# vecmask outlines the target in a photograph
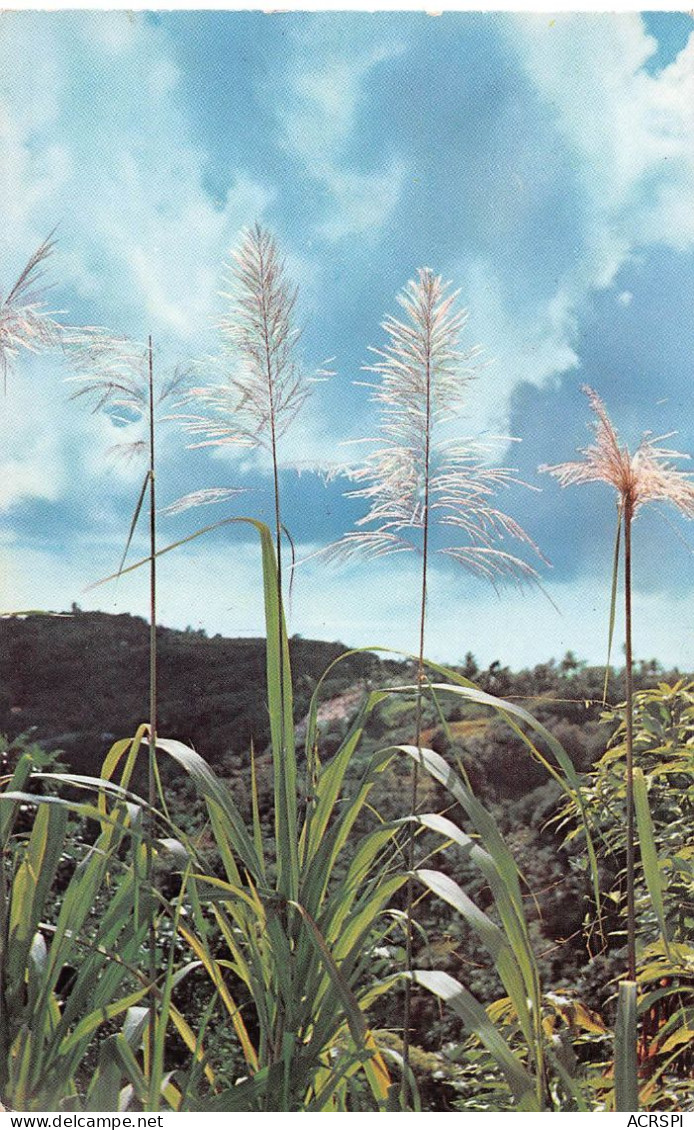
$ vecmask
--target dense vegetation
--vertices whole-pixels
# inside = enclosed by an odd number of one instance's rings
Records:
[[[220,387],[191,390],[199,408],[187,425],[204,442],[263,447],[274,479],[274,527],[237,515],[259,540],[265,619],[263,640],[231,640],[163,629],[157,622],[156,580],[159,548],[155,488],[157,412],[178,381],[156,388],[154,350],[92,330],[68,332],[50,318],[32,287],[52,244],[40,246],[0,306],[0,357],[61,344],[72,353],[84,394],[144,425],[145,438],[130,446],[146,462],[125,556],[141,515],[149,515],[149,556],[132,566],[149,577],[150,621],[92,613],[10,615],[0,626],[0,879],[0,1097],[16,1109],[253,1111],[682,1109],[691,1107],[694,989],[694,853],[689,838],[694,790],[694,685],[652,663],[635,664],[631,644],[631,525],[644,502],[665,501],[694,517],[694,485],[647,436],[633,456],[621,446],[601,400],[589,389],[596,438],[581,460],[547,469],[564,484],[598,481],[617,491],[618,521],[609,633],[612,642],[623,541],[626,639],[624,671],[607,677],[572,656],[515,674],[498,662],[481,671],[470,654],[461,667],[441,667],[425,657],[430,555],[439,551],[492,582],[534,580],[537,547],[494,498],[514,477],[475,446],[441,440],[440,427],[460,408],[474,355],[458,348],[465,317],[441,279],[422,269],[399,296],[404,318],[385,320],[386,345],[375,350],[382,443],[352,475],[369,511],[330,551],[337,556],[419,551],[421,598],[411,616],[420,636],[418,655],[399,662],[287,636],[283,611],[285,539],[278,472],[282,437],[308,394],[295,353],[294,290],[270,233],[257,226],[245,234],[232,264],[232,306],[220,329],[234,377]],[[215,487],[181,499],[180,510],[235,494]]]
[[[553,1000],[579,1002],[594,1031],[578,1056],[594,1056],[614,1019],[614,985],[623,955],[619,912],[611,916],[609,944],[598,943],[584,927],[594,919],[588,870],[573,848],[578,828],[567,825],[561,790],[504,719],[473,703],[444,702],[426,707],[421,742],[453,763],[462,764],[476,794],[494,815],[526,883],[526,912],[545,990]],[[144,710],[149,637],[147,623],[134,616],[83,612],[76,608],[60,617],[31,616],[0,621],[4,729],[8,736],[7,768],[27,745],[36,768],[47,768],[57,759],[70,770],[94,773],[117,733],[134,733]],[[264,640],[207,638],[203,631],[159,629],[160,707],[167,734],[200,750],[231,789],[241,812],[250,820],[251,746],[256,750],[253,769],[257,783],[260,827],[272,842],[272,781],[268,710],[251,713],[258,685],[266,685]],[[568,653],[562,660],[515,673],[495,662],[481,671],[471,654],[456,672],[484,690],[526,707],[560,739],[578,772],[588,775],[597,761],[595,793],[615,755],[601,756],[620,719],[602,707],[603,668],[590,668]],[[412,1005],[413,1063],[426,1109],[453,1109],[462,1102],[495,1104],[500,1083],[492,1064],[480,1075],[471,1047],[463,1056],[459,1021],[441,1012],[420,991]],[[419,906],[416,965],[465,974],[467,989],[488,1006],[503,996],[503,984],[476,933],[430,898]],[[411,683],[412,664],[358,653],[340,660],[323,682],[318,716],[322,758],[329,758],[340,749],[366,696],[373,687]],[[394,696],[378,704],[370,714],[344,780],[345,794],[353,793],[383,742],[406,743],[411,731],[411,705]],[[289,641],[299,738],[304,737],[311,696],[322,673],[344,653],[343,645],[295,638]],[[186,773],[174,761],[165,772],[168,807],[174,822],[192,831],[204,826],[203,813]],[[384,823],[399,819],[412,770],[398,761],[378,776],[370,801]],[[439,865],[463,884],[483,910],[490,907],[490,892],[461,853],[449,848]],[[391,993],[374,1004],[371,1017],[382,1039],[398,1049],[398,995]],[[678,763],[654,812],[670,844],[675,833],[676,790],[688,768]],[[691,881],[684,864],[670,880],[672,912],[686,938]],[[663,672],[650,662],[637,670],[637,686],[678,685],[678,672]],[[404,953],[398,936],[376,949],[382,976],[394,972]],[[604,864],[603,885],[615,887],[615,907],[619,907],[619,836]],[[445,790],[432,781],[423,791],[422,804],[433,811],[450,809]],[[89,822],[73,824],[70,854],[78,858],[91,837]],[[195,980],[188,995],[178,991],[181,1009],[196,1014],[202,985]],[[681,695],[643,691],[643,704],[683,704]],[[222,1033],[208,1037],[209,1055],[230,1056],[229,1038]],[[686,853],[689,826],[686,814],[679,816],[678,852]],[[610,692],[616,702],[623,696],[623,672],[612,675]],[[66,858],[57,873],[56,892],[62,891],[70,871]],[[173,1038],[168,1047],[173,1063],[183,1055]],[[619,826],[608,821],[602,831],[613,841]],[[231,666],[236,673],[232,690],[225,676]],[[94,717],[109,728],[95,733]],[[307,770],[299,754],[300,777]],[[403,902],[395,892],[394,908]]]

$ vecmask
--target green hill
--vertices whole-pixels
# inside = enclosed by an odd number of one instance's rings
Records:
[[[36,616],[0,620],[0,731],[12,738],[28,730],[45,748],[61,748],[73,768],[94,773],[113,739],[131,735],[148,714],[149,626],[140,617],[74,610],[69,616]],[[265,703],[265,642],[261,639],[208,638],[203,631],[158,629],[160,732],[193,745],[211,762],[217,762],[227,753],[247,753],[251,742],[261,751],[270,739]],[[290,644],[297,716],[305,714],[316,681],[333,659],[346,650],[342,644],[294,638]],[[328,684],[329,695],[370,676],[380,664],[374,656],[358,655],[345,660]]]

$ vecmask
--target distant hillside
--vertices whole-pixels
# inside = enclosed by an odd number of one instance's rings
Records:
[[[94,772],[114,737],[128,736],[147,718],[149,627],[140,617],[76,611],[65,617],[32,616],[0,620],[0,731],[11,738],[34,727],[35,738],[48,748],[62,748],[72,767]],[[202,631],[158,629],[160,732],[190,743],[214,763],[227,752],[247,752],[251,742],[261,751],[270,739],[265,702],[265,642],[261,639],[208,638]],[[305,714],[314,685],[331,661],[346,650],[343,644],[294,638],[289,642],[298,718]],[[328,685],[333,695],[371,675],[380,665],[375,656],[356,655],[344,661]]]
[[[141,617],[81,611],[75,607],[70,615],[0,619],[0,732],[11,738],[29,730],[45,748],[64,750],[64,760],[80,771],[96,772],[113,739],[130,736],[140,723],[147,720],[149,627]],[[203,631],[158,629],[160,733],[192,745],[214,765],[232,764],[237,773],[247,766],[251,741],[260,755],[270,741],[266,704],[265,640],[208,637]],[[551,661],[516,673],[496,662],[481,670],[469,654],[460,670],[487,692],[523,702],[563,743],[579,769],[588,768],[605,742],[598,723],[605,670],[587,666],[568,653],[561,662]],[[480,712],[447,698],[444,706],[452,727],[445,736],[431,707],[426,708],[431,743],[444,754],[452,736],[465,749],[487,799],[516,798],[544,781],[544,769],[527,765],[522,743],[501,720],[482,710],[486,723],[474,721]],[[334,749],[359,703],[366,679],[376,685],[415,680],[413,669],[363,653],[343,660],[323,685],[323,757]],[[312,690],[331,662],[346,651],[344,644],[293,638],[290,644],[297,724],[306,715]],[[361,749],[373,749],[381,742],[411,741],[411,703],[383,703],[371,718]],[[678,672],[666,673],[653,661],[637,665],[636,686],[650,686],[660,678],[676,679]],[[617,702],[624,697],[623,672],[615,672],[610,679],[608,701]],[[519,762],[525,766],[521,777],[514,771]]]

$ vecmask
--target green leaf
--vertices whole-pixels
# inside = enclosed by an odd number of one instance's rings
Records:
[[[294,904],[309,928],[309,934],[323,962],[345,1012],[350,1032],[356,1048],[362,1052],[364,1059],[364,1069],[375,1098],[379,1103],[386,1104],[388,1097],[390,1079],[386,1066],[367,1027],[361,1008],[348,982],[343,975],[338,964],[334,959],[317,925],[300,904]]]
[[[490,1020],[485,1010],[473,996],[460,983],[447,973],[440,971],[415,970],[412,975],[413,983],[420,985],[438,997],[461,1018],[468,1030],[476,1035],[492,1055],[503,1073],[516,1100],[534,1100],[535,1082],[503,1037],[498,1029]]]
[[[663,884],[659,864],[653,824],[650,811],[645,777],[640,767],[634,767],[633,775],[634,802],[640,847],[641,861],[652,906],[657,919],[666,954],[671,961],[667,929],[663,893]]]
[[[229,845],[252,874],[257,876],[262,873],[261,863],[257,856],[255,845],[248,834],[242,817],[227,786],[221,781],[203,758],[193,750],[176,740],[161,738],[157,734],[157,748],[166,752],[186,771],[208,804],[215,831],[220,830],[220,837]]]
[[[623,514],[623,508],[620,504],[618,511],[618,519],[613,560],[609,622],[608,643],[603,692],[603,705],[606,705],[610,670],[610,663],[615,625],[620,553],[620,548]]]
[[[601,890],[598,863],[579,777],[570,758],[559,741],[536,719],[527,711],[516,703],[483,692],[455,672],[428,662],[427,666],[446,675],[452,682],[444,684],[432,683],[433,690],[449,693],[480,705],[489,706],[499,713],[527,747],[533,757],[540,762],[578,808],[581,814],[590,864],[593,890],[599,923],[601,927]],[[522,723],[538,736],[551,752],[557,767],[552,764],[518,722]],[[392,693],[415,692],[417,687],[392,688]]]
[[[501,929],[477,906],[454,880],[441,872],[425,869],[418,869],[414,873],[427,888],[458,911],[478,936],[490,954],[517,1014],[526,1040],[530,1046],[535,1042],[526,989],[519,965],[512,947]]]
[[[67,821],[67,812],[64,807],[41,805],[36,814],[26,854],[14,878],[9,919],[9,943],[6,970],[8,996],[21,996],[24,988],[25,974],[30,952],[40,919],[47,916],[46,900],[63,852]]]
[[[134,512],[124,550],[118,569],[118,576],[122,572],[140,515],[147,489],[152,477],[152,472],[148,469],[145,476]]]

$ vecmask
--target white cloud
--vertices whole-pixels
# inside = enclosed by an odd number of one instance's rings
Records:
[[[585,286],[609,286],[626,256],[641,247],[662,241],[681,250],[694,244],[694,211],[691,207],[691,187],[694,175],[694,34],[676,59],[659,73],[651,74],[643,66],[657,46],[646,33],[639,14],[566,14],[551,19],[526,14],[508,19],[509,44],[544,101],[575,159],[575,165],[589,209],[587,228],[593,233],[592,258],[576,270],[576,282]]]
[[[336,24],[327,17],[313,23],[310,31],[294,38],[295,56],[289,78],[293,96],[279,113],[285,147],[304,163],[305,175],[322,183],[329,192],[329,200],[325,215],[316,224],[316,234],[334,242],[349,236],[376,237],[398,203],[406,172],[402,162],[392,161],[376,172],[365,172],[354,167],[345,150],[351,140],[362,100],[364,81],[379,64],[403,54],[404,46],[398,43],[351,42],[349,56]]]
[[[482,366],[466,397],[466,417],[459,430],[473,435],[480,432],[507,434],[510,397],[515,387],[523,380],[540,385],[557,374],[577,367],[579,359],[571,343],[575,335],[575,311],[562,290],[544,304],[538,304],[531,319],[520,318],[505,294],[503,282],[490,261],[462,262],[457,274],[462,281],[462,291],[469,303],[470,315],[465,337],[468,346],[478,342],[484,350],[480,358]]]
[[[64,318],[82,322],[85,301],[89,303],[89,319],[139,338],[149,332],[175,360],[203,352],[211,337],[223,262],[239,228],[263,213],[272,193],[240,169],[231,174],[225,200],[213,201],[204,186],[206,154],[193,145],[188,121],[178,89],[179,76],[164,36],[143,17],[124,13],[6,13],[0,14],[0,218],[0,284],[8,285],[47,233],[59,222],[58,245],[47,272],[71,308]],[[142,468],[108,459],[105,453],[124,436],[105,416],[90,416],[84,404],[68,406],[69,390],[61,382],[65,374],[56,356],[36,360],[20,356],[0,422],[3,444],[1,502],[3,509],[29,498],[54,499],[82,474],[89,483],[107,474],[116,491],[131,492]]]
[[[7,395],[0,393],[0,512],[8,510],[25,499],[57,500],[65,486],[69,453],[66,449],[66,436],[54,425],[64,407],[65,391],[61,386],[58,366],[47,364],[43,359],[31,358],[19,370],[9,372]]]
[[[470,650],[484,666],[496,659],[517,668],[562,655],[569,649],[593,663],[605,662],[609,597],[609,570],[560,584],[547,574],[542,583],[558,609],[537,589],[494,591],[462,570],[442,569],[435,556],[431,563],[426,653],[434,661],[457,662]],[[292,598],[288,613],[288,630],[308,637],[343,641],[347,646],[382,647],[413,654],[418,646],[419,560],[413,555],[398,555],[375,562],[367,570],[356,564],[337,568],[309,555],[316,547],[300,544]],[[232,534],[226,546],[200,539],[161,558],[158,589],[160,621],[174,628],[192,627],[229,636],[262,636],[264,628],[260,550],[257,541],[235,540]],[[0,610],[31,608],[66,610],[74,600],[83,608],[148,616],[148,588],[145,569],[88,592],[87,587],[114,569],[114,530],[107,520],[100,530],[58,556],[52,547],[39,549],[18,537],[0,537]],[[677,593],[655,590],[634,594],[635,653],[638,659],[656,656],[665,664],[677,664],[686,671],[691,659],[691,639],[694,628],[694,596],[684,590]],[[618,616],[614,661],[621,665],[621,620]],[[133,560],[146,555],[146,545],[139,535],[132,549]]]
[[[694,209],[690,206],[694,172],[694,33],[674,63],[653,76],[642,67],[657,45],[646,35],[639,15],[562,14],[554,18],[524,13],[499,22],[507,31],[508,44],[543,101],[551,130],[558,130],[571,158],[580,189],[581,245],[571,268],[559,277],[552,297],[538,300],[531,316],[518,314],[505,289],[503,270],[488,260],[461,259],[458,277],[463,279],[463,292],[471,308],[469,335],[483,344],[494,363],[470,391],[470,428],[507,431],[510,394],[520,380],[540,385],[581,364],[577,349],[579,318],[591,291],[611,286],[621,266],[650,246],[665,243],[681,251],[694,246]],[[632,301],[631,291],[614,295],[623,306]]]
[[[205,188],[205,154],[194,145],[176,68],[163,31],[145,19],[120,12],[94,15],[0,14],[0,271],[10,276],[59,219],[61,245],[52,270],[116,330],[171,338],[171,350],[201,349],[200,334],[216,308],[220,268],[238,228],[269,208],[273,189],[239,169],[230,172],[227,195],[215,202]],[[574,159],[587,246],[551,292],[521,322],[505,288],[502,265],[461,256],[457,277],[472,308],[469,341],[480,340],[495,362],[474,387],[464,431],[505,431],[510,394],[520,379],[541,383],[577,365],[577,318],[591,289],[610,285],[627,258],[660,241],[682,250],[694,243],[693,41],[668,68],[653,76],[642,68],[651,46],[638,16],[617,18],[510,19],[508,48],[516,54]],[[19,542],[5,549],[3,607],[59,607],[71,603],[147,614],[145,587],[138,573],[112,590],[81,596],[82,587],[113,568],[125,532],[115,504],[141,472],[133,467],[113,473],[102,452],[119,436],[110,421],[67,406],[58,364],[22,360],[0,418],[0,506],[14,506],[28,497],[56,503],[74,483],[89,483],[83,516],[99,519],[100,539],[82,546],[78,559],[66,560],[59,546],[40,552]],[[337,20],[328,36],[324,19],[296,46],[293,97],[280,111],[286,147],[325,188],[329,203],[316,221],[315,233],[329,240],[379,233],[398,208],[405,170],[397,160],[369,172],[355,166],[351,149],[367,83],[378,66],[401,52],[400,44],[351,43],[348,58]],[[472,649],[480,658],[520,664],[571,649],[598,661],[603,656],[607,594],[591,580],[549,589],[566,613],[562,620],[538,593],[499,599],[461,574],[457,579],[434,569],[428,637],[432,657],[455,659]],[[416,648],[416,631],[410,609],[416,598],[416,561],[392,561],[364,570],[329,571],[316,562],[299,572],[290,630],[363,644]],[[176,626],[200,625],[232,635],[263,632],[259,556],[255,547],[205,548],[202,543],[167,557],[161,572],[161,620]],[[691,599],[653,592],[638,598],[637,652],[688,664],[694,612]],[[319,409],[309,415],[284,451],[284,459],[352,457],[349,447],[336,453],[328,416]],[[107,477],[119,494],[104,510]],[[311,260],[302,265],[313,287]]]
[[[164,35],[141,15],[102,13],[3,13],[1,47],[4,95],[0,105],[0,212],[5,220],[0,243],[4,261],[25,255],[60,220],[62,277],[70,280],[79,297],[90,299],[97,316],[119,330],[137,335],[150,331],[192,348],[207,329],[215,306],[222,261],[239,228],[263,213],[272,196],[269,187],[252,181],[241,169],[231,174],[225,199],[214,202],[204,187],[206,154],[195,147],[178,88],[179,76]]]
[[[595,664],[605,663],[610,596],[608,572],[564,583],[542,578],[547,595],[535,588],[503,590],[498,597],[491,588],[461,572],[442,571],[433,558],[425,651],[432,660],[457,662],[470,650],[484,666],[497,658],[516,669],[553,657],[559,659],[569,650]],[[291,628],[309,637],[340,639],[352,646],[384,646],[412,653],[417,651],[418,565],[414,557],[395,556],[375,563],[366,571],[358,568],[330,569],[317,561],[297,570]],[[655,591],[634,596],[634,645],[636,658],[658,657],[664,664],[676,664],[686,671],[691,663],[691,640],[694,627],[694,595],[684,592]],[[623,662],[621,617],[617,620],[613,660],[619,667]]]

